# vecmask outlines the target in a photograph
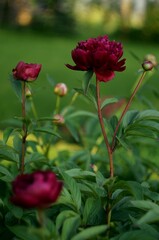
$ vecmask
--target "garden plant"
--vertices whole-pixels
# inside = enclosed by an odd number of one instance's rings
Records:
[[[116,72],[123,72],[126,67],[126,60],[123,56],[123,47],[121,43],[109,40],[108,36],[100,36],[79,42],[72,52],[72,58],[75,65],[65,64],[68,69],[85,72],[81,88],[72,85],[72,89],[68,89],[66,84],[62,82],[55,82],[50,78],[52,91],[56,96],[53,112],[48,116],[39,118],[34,101],[34,93],[32,86],[43,68],[42,64],[31,64],[20,61],[12,71],[10,79],[13,89],[19,100],[19,106],[22,110],[22,114],[13,118],[9,126],[3,130],[3,137],[0,144],[0,239],[15,240],[134,240],[140,239],[149,240],[159,240],[159,165],[157,161],[159,134],[159,112],[149,99],[142,98],[146,101],[140,101],[146,86],[153,92],[157,100],[159,95],[157,90],[152,87],[150,81],[158,66],[155,56],[146,53],[139,65],[137,80],[134,78],[134,87],[129,98],[120,98],[101,95],[101,88],[106,88],[108,81],[113,81]],[[75,108],[75,102],[80,101],[81,97],[85,100],[85,103],[94,107],[93,112]],[[70,100],[69,104],[62,106],[61,104],[68,96]],[[120,85],[122,89],[122,81]]]

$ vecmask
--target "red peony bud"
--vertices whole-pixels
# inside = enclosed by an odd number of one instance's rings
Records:
[[[54,89],[54,93],[61,97],[66,95],[68,90],[66,84],[64,83],[60,83],[56,84],[56,85]]]
[[[58,114],[57,114],[55,115],[54,115],[53,119],[53,123],[57,125],[63,125],[65,121],[62,115]]]
[[[107,36],[102,36],[104,37],[99,36],[101,37],[87,39],[89,40],[79,42],[77,46],[72,52],[72,58],[76,65],[72,66],[68,64],[66,64],[67,67],[73,70],[78,70],[85,71],[92,70],[95,74],[97,79],[100,81],[106,82],[110,80],[115,76],[114,71],[120,71],[118,72],[124,71],[126,67],[124,66],[125,62],[126,59],[124,59],[120,60],[123,54],[123,51],[122,44],[118,42],[114,41],[110,41]]]
[[[150,61],[144,61],[142,65],[142,66],[145,71],[149,71],[153,69],[154,66],[152,62]]]
[[[56,201],[62,189],[62,182],[58,181],[54,173],[50,171],[37,171],[31,174],[24,174],[17,176],[17,178],[13,181],[12,186],[13,195],[11,198],[11,202],[16,205],[25,208],[46,208]]]
[[[17,64],[16,68],[13,69],[12,72],[15,79],[23,81],[31,82],[35,80],[38,76],[42,66],[41,64],[34,64],[30,63],[32,64],[25,63],[21,61]]]

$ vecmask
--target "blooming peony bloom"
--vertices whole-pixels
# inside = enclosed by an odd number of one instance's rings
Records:
[[[83,41],[79,42],[77,46],[72,52],[72,58],[76,65],[72,66],[68,64],[66,64],[67,67],[73,70],[77,70],[86,71],[91,70],[95,73],[98,80],[101,81],[106,82],[110,80],[115,76],[114,71],[120,71],[118,72],[124,71],[126,67],[124,66],[126,58],[121,60],[119,59],[123,56],[123,51],[122,44],[118,42],[108,40],[108,36],[104,36],[102,37],[100,36],[96,38],[91,38],[85,41]]]
[[[32,81],[36,80],[36,79],[38,76],[42,66],[41,64],[34,64],[30,63],[32,64],[25,63],[21,61],[17,64],[17,66],[12,71],[14,78],[18,80],[31,82]]]
[[[11,198],[11,202],[16,205],[25,208],[44,208],[48,207],[57,200],[58,197],[62,189],[62,182],[58,181],[54,173],[50,171],[37,171],[31,174],[26,174],[18,175],[16,179],[13,181],[12,185],[13,195]]]

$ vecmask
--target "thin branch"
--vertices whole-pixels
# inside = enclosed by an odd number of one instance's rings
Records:
[[[131,96],[126,106],[125,107],[125,108],[122,113],[117,125],[115,129],[112,141],[111,149],[112,153],[115,149],[115,142],[117,133],[122,120],[124,116],[128,110],[136,93],[138,90],[146,74],[146,71],[144,71],[141,76]]]

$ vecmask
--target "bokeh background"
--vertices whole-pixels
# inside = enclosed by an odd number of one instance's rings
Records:
[[[0,75],[1,79],[0,96],[0,120],[4,120],[15,116],[19,116],[21,112],[21,107],[19,102],[12,89],[9,79],[12,70],[17,64],[20,61],[31,63],[42,63],[42,70],[37,81],[32,84],[34,99],[38,112],[39,116],[45,116],[49,115],[53,112],[55,105],[55,97],[53,93],[53,82],[65,82],[68,86],[70,94],[63,104],[67,104],[70,100],[73,93],[73,88],[80,87],[84,73],[72,71],[65,67],[66,62],[72,64],[71,51],[76,46],[77,42],[88,38],[106,34],[112,40],[121,41],[124,48],[124,56],[127,59],[126,64],[127,67],[125,72],[116,74],[116,78],[106,84],[102,84],[102,88],[103,94],[109,96],[128,97],[135,82],[138,76],[138,72],[145,55],[150,53],[155,55],[159,60],[159,0],[0,0]],[[159,86],[159,74],[157,70],[150,80],[150,84],[155,91],[151,91],[149,87],[145,90],[144,94],[154,102],[156,107],[158,104],[158,99],[157,90]],[[77,103],[77,107],[82,109],[90,106],[81,97]]]

